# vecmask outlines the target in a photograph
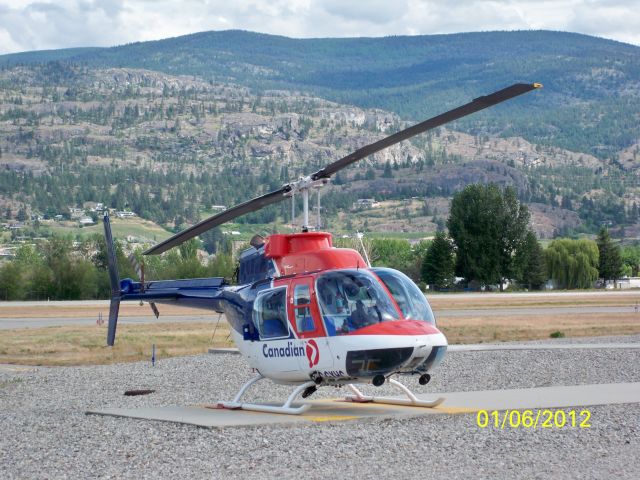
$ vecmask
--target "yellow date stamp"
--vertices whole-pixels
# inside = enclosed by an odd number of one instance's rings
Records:
[[[517,428],[534,429],[590,428],[591,411],[585,409],[581,410],[545,409],[507,410],[502,411],[494,410],[490,411],[486,410],[477,411],[476,420],[478,427],[483,428],[504,429],[509,428],[513,429]]]

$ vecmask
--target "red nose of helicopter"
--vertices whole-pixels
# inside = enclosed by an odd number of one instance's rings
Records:
[[[367,348],[348,350],[346,356],[346,371],[349,376],[360,378],[373,378],[380,375],[387,376],[394,373],[407,374],[425,374],[431,372],[442,360],[445,356],[448,344],[445,336],[434,326],[426,322],[417,320],[401,320],[393,322],[387,322],[369,326],[348,334],[348,336],[366,336]]]

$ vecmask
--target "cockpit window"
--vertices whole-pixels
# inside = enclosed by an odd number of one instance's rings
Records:
[[[429,322],[435,326],[435,318],[431,309],[424,295],[411,279],[402,273],[396,270],[385,268],[374,268],[373,271],[380,278],[391,293],[402,312],[406,320],[420,320]]]
[[[338,335],[348,333],[361,328],[381,322],[399,320],[400,316],[389,297],[377,279],[369,272],[365,270],[338,270],[322,274],[317,280],[317,289],[319,302],[326,328],[329,335]]]
[[[286,288],[278,288],[260,293],[257,297],[254,304],[253,317],[254,324],[258,329],[261,339],[281,338],[289,336],[289,332],[286,313]]]

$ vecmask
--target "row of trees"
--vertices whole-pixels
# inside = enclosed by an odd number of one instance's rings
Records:
[[[37,248],[28,244],[19,248],[13,260],[0,265],[0,300],[68,300],[109,298],[110,288],[107,267],[106,245],[102,236],[97,235],[77,245],[67,238],[54,237],[38,244]],[[219,276],[231,278],[234,272],[234,263],[230,254],[221,251],[208,263],[201,262],[197,254],[197,242],[191,241],[165,255],[145,258],[146,279],[190,278]],[[119,244],[116,245],[119,272],[121,278],[137,278],[134,268],[125,257]]]
[[[440,230],[426,252],[422,266],[422,280],[440,289],[452,286],[455,276],[463,277],[469,283],[479,285],[499,285],[501,290],[507,279],[514,281],[522,287],[539,289],[551,278],[557,288],[590,288],[598,278],[615,281],[623,275],[637,273],[640,256],[633,247],[623,256],[618,246],[613,243],[608,231],[603,227],[600,231],[596,242],[588,239],[556,239],[544,250],[529,226],[529,213],[526,206],[519,201],[514,190],[510,188],[502,190],[494,185],[478,185],[469,186],[454,196],[448,221],[449,236]]]
[[[386,266],[403,271],[417,282],[423,282],[441,289],[453,287],[455,276],[463,277],[469,286],[504,285],[506,280],[513,281],[522,288],[539,289],[551,278],[557,288],[589,288],[599,278],[614,281],[624,275],[637,275],[640,264],[640,247],[627,247],[623,250],[613,243],[607,230],[603,228],[596,241],[585,239],[555,239],[544,250],[529,226],[529,213],[511,188],[501,189],[494,185],[470,185],[454,196],[447,224],[449,234],[439,230],[431,242],[424,241],[412,246],[408,241],[399,239],[336,239],[336,246],[349,247],[366,252],[373,266]],[[0,266],[0,300],[34,299],[84,299],[107,298],[109,293],[105,242],[101,235],[96,235],[75,246],[70,239],[55,237],[40,243],[37,248],[27,245],[18,248],[15,259]],[[163,255],[145,258],[146,279],[160,279],[220,276],[231,278],[235,268],[230,243],[217,228],[202,235],[202,242],[189,241]],[[117,254],[121,277],[136,278],[136,273],[117,245]],[[198,255],[200,245],[216,256],[204,263]]]

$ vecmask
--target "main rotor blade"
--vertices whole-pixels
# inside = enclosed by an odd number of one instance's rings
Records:
[[[499,103],[543,86],[534,82],[533,84],[516,84],[488,95],[477,98],[467,104],[434,117],[361,148],[316,172],[310,176],[313,181],[329,177],[349,165],[372,154],[409,138]],[[285,194],[291,190],[292,186],[288,184],[277,190],[255,198],[202,221],[195,225],[144,251],[143,255],[160,254],[208,230],[242,215],[252,212],[285,199]]]
[[[340,170],[368,156],[395,144],[419,134],[438,127],[476,112],[543,86],[537,82],[532,84],[515,84],[491,94],[477,98],[471,102],[422,122],[385,138],[363,147],[318,171],[310,176],[314,180],[330,177]]]
[[[162,253],[210,229],[243,215],[260,209],[283,200],[286,198],[284,194],[290,191],[291,187],[286,185],[278,190],[271,192],[238,205],[206,219],[184,230],[164,241],[150,248],[143,252],[144,255],[153,255]]]

